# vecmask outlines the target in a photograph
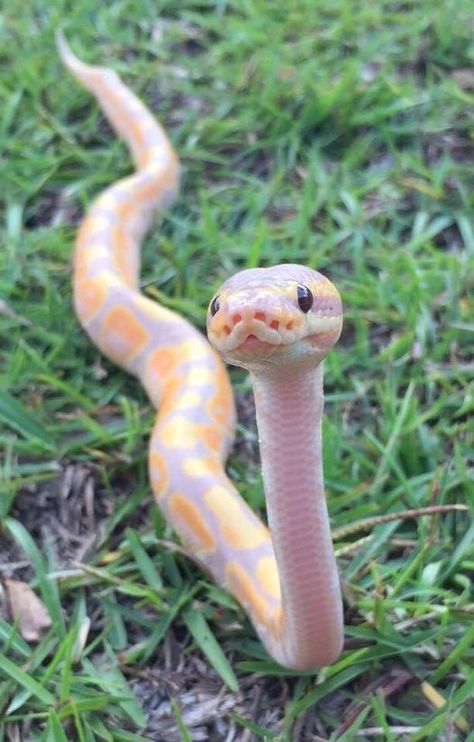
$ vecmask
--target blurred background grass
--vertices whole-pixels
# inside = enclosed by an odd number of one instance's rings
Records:
[[[295,2],[115,2],[101,6],[91,1],[16,4],[6,0],[0,11],[1,68],[0,443],[3,449],[0,548],[1,575],[31,581],[48,608],[54,626],[36,646],[26,645],[4,611],[0,626],[0,731],[6,738],[65,739],[352,739],[356,733],[379,739],[463,739],[472,718],[472,609],[473,528],[466,513],[380,528],[371,540],[343,540],[335,546],[352,548],[340,561],[346,596],[347,648],[340,662],[316,676],[292,677],[267,661],[240,609],[166,542],[173,538],[150,499],[146,473],[146,441],[154,414],[138,384],[100,357],[77,325],[70,302],[71,247],[76,226],[93,195],[130,170],[130,159],[91,99],[61,67],[53,43],[54,29],[61,25],[77,53],[87,61],[109,64],[142,96],[167,127],[183,163],[183,185],[178,204],[145,240],[143,287],[203,328],[207,301],[224,278],[240,268],[294,260],[317,267],[339,285],[345,304],[345,329],[340,345],[326,363],[325,473],[334,528],[361,518],[428,504],[473,503],[472,297],[474,240],[472,217],[473,60],[472,7],[470,2],[307,1]],[[229,470],[253,506],[263,508],[249,389],[245,374],[232,372],[241,412],[240,436]]]

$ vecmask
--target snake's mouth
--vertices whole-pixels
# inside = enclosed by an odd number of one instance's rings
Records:
[[[254,352],[262,351],[274,348],[279,348],[284,347],[280,344],[278,344],[261,339],[256,335],[252,333],[247,336],[245,340],[237,345],[233,350],[239,352],[237,351],[248,349]]]
[[[243,328],[236,330],[224,339],[219,338],[220,342],[215,344],[225,353],[242,353],[246,355],[253,353],[257,356],[293,348],[300,343],[316,348],[320,347],[325,348],[331,347],[336,341],[340,333],[341,326],[339,319],[329,318],[321,318],[317,324],[316,331],[310,332],[306,335],[302,333],[301,329],[283,332],[266,327],[256,326],[248,327],[246,332],[242,332]]]
[[[246,338],[231,346],[223,353],[229,362],[246,365],[252,362],[274,362],[278,360],[282,362],[303,357],[307,357],[316,353],[325,355],[334,344],[340,332],[325,331],[313,333],[306,336],[296,338],[285,342],[281,337],[275,342],[274,340],[262,339],[253,333],[249,333]]]

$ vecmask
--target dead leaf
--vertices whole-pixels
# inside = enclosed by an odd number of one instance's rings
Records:
[[[5,587],[12,619],[16,624],[22,637],[27,641],[31,642],[35,642],[40,640],[44,632],[51,626],[52,622],[50,617],[44,605],[31,588],[25,583],[20,581],[9,579],[5,579]]]

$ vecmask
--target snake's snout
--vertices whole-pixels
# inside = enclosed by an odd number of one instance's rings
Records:
[[[246,324],[249,329],[255,328],[262,330],[265,334],[267,330],[274,331],[286,330],[293,331],[295,327],[295,321],[291,319],[285,322],[275,314],[264,311],[258,311],[250,310],[245,315],[241,312],[233,313],[230,317],[230,328],[228,324],[224,325],[225,334],[230,334],[233,328],[242,327],[242,323]]]
[[[338,292],[328,279],[315,271],[298,265],[286,264],[270,268],[246,270],[229,279],[210,302],[207,321],[208,336],[212,345],[229,362],[249,369],[256,368],[256,364],[269,361],[287,364],[304,359],[313,364],[319,363],[339,337],[342,325],[342,305]]]
[[[227,300],[221,298],[217,307],[211,305],[208,329],[210,340],[219,350],[226,351],[233,350],[244,345],[249,341],[256,341],[273,346],[291,343],[297,338],[297,333],[301,325],[297,318],[288,316],[284,317],[282,308],[277,302],[273,308],[263,305],[252,306],[248,299],[235,301],[235,297]]]

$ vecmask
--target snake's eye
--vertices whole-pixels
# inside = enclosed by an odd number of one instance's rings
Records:
[[[218,311],[220,306],[219,300],[219,296],[215,296],[211,302],[210,307],[210,312],[213,317]]]
[[[297,285],[297,292],[298,304],[303,313],[307,313],[311,308],[313,304],[313,295],[311,291],[307,287],[303,285]]]

